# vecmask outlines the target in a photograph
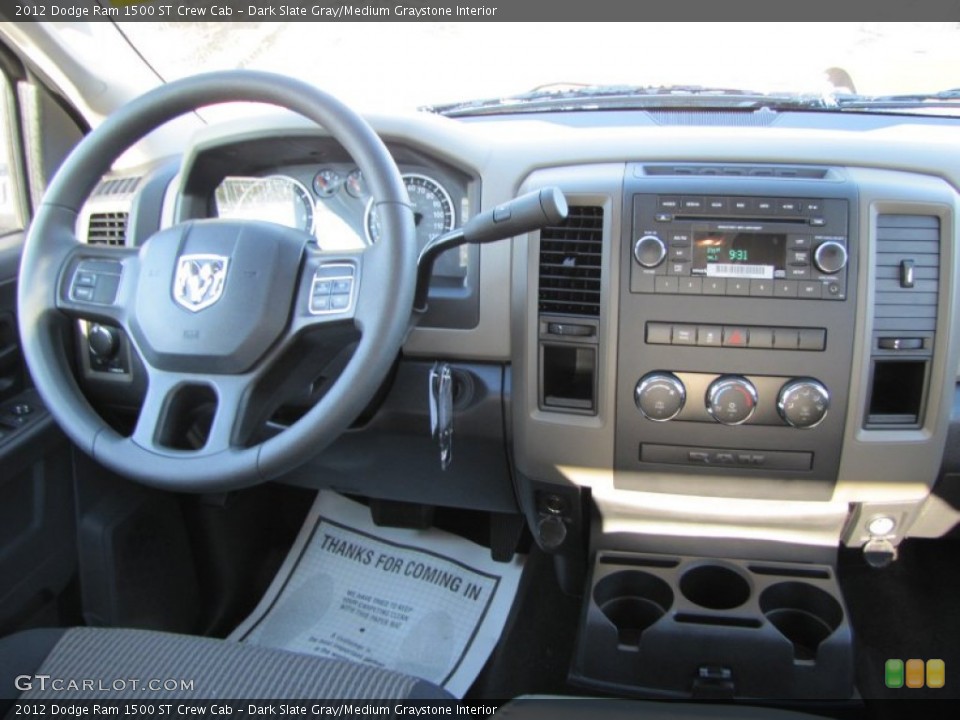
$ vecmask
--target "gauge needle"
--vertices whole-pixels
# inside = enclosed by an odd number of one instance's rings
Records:
[[[418,227],[422,220],[424,216],[422,213],[416,212],[414,213],[415,225],[417,227]]]

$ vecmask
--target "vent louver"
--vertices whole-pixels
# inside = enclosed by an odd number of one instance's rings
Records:
[[[121,246],[125,244],[128,216],[127,212],[99,212],[90,214],[87,236],[87,243],[93,245]]]
[[[874,310],[874,331],[932,331],[936,329],[939,280],[939,248],[940,226],[938,217],[917,215],[879,215],[877,223],[876,291]],[[901,284],[901,264],[905,261],[912,261],[914,268],[914,287],[905,289]]]
[[[591,206],[570,206],[568,218],[561,223],[544,228],[541,233],[539,268],[539,312],[544,313],[596,317],[600,316],[601,272],[601,262],[603,242],[603,208]]]

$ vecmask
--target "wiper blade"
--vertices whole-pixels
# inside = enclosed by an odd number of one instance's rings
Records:
[[[719,108],[734,109],[827,108],[831,105],[820,95],[768,94],[747,90],[686,85],[652,86],[551,84],[539,87],[530,92],[498,98],[490,98],[421,107],[421,110],[451,117],[492,114],[599,109],[619,109],[653,107],[677,109],[686,108]]]
[[[960,88],[954,88],[931,93],[904,94],[880,96],[848,95],[838,95],[834,98],[840,108],[844,109],[895,108],[908,108],[953,106],[960,101]]]

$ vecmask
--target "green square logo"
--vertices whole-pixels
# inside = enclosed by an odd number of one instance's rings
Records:
[[[904,664],[902,660],[898,659],[888,659],[885,664],[885,683],[887,688],[902,688],[904,684]]]

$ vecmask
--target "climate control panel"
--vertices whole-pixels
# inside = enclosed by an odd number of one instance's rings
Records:
[[[646,420],[662,423],[674,420],[696,422],[713,422],[728,426],[751,425],[789,426],[800,429],[817,427],[826,417],[829,406],[829,392],[823,383],[813,378],[792,378],[772,376],[746,376],[726,374],[654,371],[639,379],[634,390],[634,398],[637,409]]]

